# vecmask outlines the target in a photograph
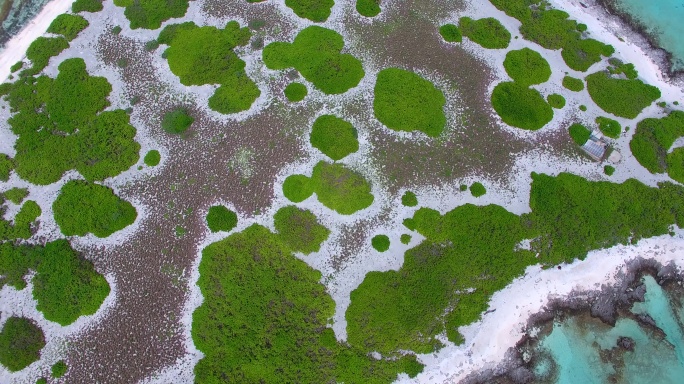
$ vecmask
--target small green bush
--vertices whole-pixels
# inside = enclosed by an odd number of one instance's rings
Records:
[[[475,20],[468,17],[462,17],[459,21],[459,26],[462,34],[469,39],[487,49],[503,49],[507,48],[510,42],[511,36],[510,32],[495,18],[486,18]]]
[[[5,191],[2,195],[8,200],[12,202],[17,205],[21,204],[21,203],[28,194],[28,190],[29,189],[16,187],[9,190]]]
[[[457,25],[451,24],[445,24],[439,28],[439,32],[443,39],[447,42],[458,43],[462,42],[462,35],[460,30]]]
[[[151,167],[155,166],[159,164],[161,160],[161,156],[159,151],[157,150],[151,150],[149,151],[148,151],[143,160],[146,165]]]
[[[333,115],[323,115],[318,117],[314,123],[310,137],[310,142],[313,147],[318,149],[333,160],[340,160],[352,153],[358,151],[359,145],[357,137],[358,135],[357,131],[352,124]]]
[[[0,332],[0,363],[12,372],[20,371],[28,366],[32,363],[40,359],[40,352],[45,345],[45,339],[42,330],[29,319],[21,317],[9,317]]]
[[[178,108],[174,110],[166,113],[163,118],[161,125],[163,130],[168,133],[177,135],[183,133],[191,126],[194,121],[194,117],[190,116],[186,110],[182,108]]]
[[[675,148],[675,149],[667,155],[667,172],[669,177],[676,181],[680,183],[684,183],[684,147]]]
[[[6,240],[29,239],[32,235],[32,226],[36,220],[42,213],[39,205],[34,201],[26,201],[22,206],[14,219],[14,226],[10,222],[3,220],[0,216],[0,241]]]
[[[442,91],[435,87],[431,82],[412,72],[396,68],[388,68],[379,72],[374,91],[375,98],[373,106],[376,118],[388,128],[399,131],[412,131],[419,130],[431,137],[436,137],[440,135],[446,125],[446,117],[443,109],[446,101]]]
[[[56,17],[47,29],[47,32],[61,35],[65,37],[68,41],[72,41],[83,30],[89,26],[89,24],[87,20],[81,16],[70,14],[61,14]]]
[[[547,101],[548,103],[551,107],[556,109],[560,109],[564,108],[566,104],[566,100],[562,95],[558,94],[552,94],[547,97]]]
[[[51,374],[53,378],[59,378],[63,377],[66,373],[68,369],[68,367],[66,363],[62,360],[60,360],[51,367]]]
[[[388,236],[384,235],[377,235],[372,238],[371,243],[373,248],[379,252],[384,252],[390,249],[390,240]]]
[[[667,167],[667,153],[674,143],[678,138],[684,136],[684,112],[680,111],[673,111],[667,116],[661,119],[649,118],[643,120],[637,124],[636,131],[630,143],[630,148],[632,153],[640,164],[652,173],[662,173],[666,171]]]
[[[103,8],[103,0],[76,0],[72,5],[72,13],[91,12],[100,12]]]
[[[611,176],[614,174],[615,170],[614,166],[606,165],[604,167],[604,173],[609,176]]]
[[[608,69],[611,74],[624,74],[627,79],[636,79],[638,76],[638,72],[635,68],[633,64],[629,63],[624,63],[616,58],[612,58],[608,60],[611,65]]]
[[[356,9],[359,14],[366,17],[375,17],[382,11],[380,6],[381,0],[356,0]]]
[[[459,189],[461,192],[465,192],[468,188],[469,187],[465,184],[461,184],[459,187]]]
[[[298,102],[303,100],[307,96],[308,92],[307,88],[304,84],[295,82],[290,84],[285,88],[284,93],[287,99],[291,102]]]
[[[36,384],[47,384],[47,379],[48,378],[42,377],[38,379],[37,378]]]
[[[0,181],[4,181],[4,182],[8,181],[10,176],[10,172],[14,169],[14,161],[8,156],[4,154],[0,154]]]
[[[493,108],[505,123],[514,127],[530,130],[538,130],[552,120],[553,116],[553,109],[546,101],[537,90],[521,85],[515,82],[502,82],[495,87],[491,99]]]
[[[583,125],[578,123],[574,123],[569,128],[569,133],[571,137],[576,144],[580,146],[584,145],[589,139],[591,134],[591,131]]]
[[[290,175],[285,180],[283,184],[283,190],[284,196],[293,202],[298,203],[303,201],[310,197],[314,192],[314,186],[312,181],[309,177],[302,175]]]
[[[301,209],[295,206],[286,206],[277,211],[274,217],[274,222],[275,228],[283,242],[289,246],[292,251],[308,254],[319,251],[321,244],[330,236],[330,230],[319,223],[315,215],[308,210]]]
[[[661,92],[657,87],[643,83],[641,80],[620,79],[612,78],[605,72],[598,72],[587,76],[587,89],[593,101],[602,109],[617,116],[632,119],[636,118],[642,110],[650,105],[656,100],[661,97]]]
[[[145,49],[147,52],[151,52],[156,50],[159,46],[160,45],[158,41],[156,39],[154,40],[148,41],[145,45]]]
[[[595,121],[598,125],[601,132],[605,135],[611,138],[617,139],[622,132],[622,128],[619,122],[615,120],[606,117],[598,116]]]
[[[583,72],[588,70],[592,65],[601,61],[601,57],[604,56],[608,57],[614,53],[614,49],[612,46],[604,44],[594,39],[576,39],[565,45],[562,51],[562,56],[567,65],[574,70]]]
[[[400,242],[405,245],[407,245],[410,243],[412,236],[408,234],[402,234],[400,238]]]
[[[148,29],[157,29],[161,27],[162,22],[174,18],[184,17],[189,5],[189,0],[148,0],[144,1],[128,0],[114,0],[114,4],[125,9],[124,14],[130,22],[130,28],[133,29],[143,28]]]
[[[574,92],[579,92],[583,90],[584,88],[584,82],[580,79],[568,76],[565,76],[562,81],[562,85],[567,89]]]
[[[134,222],[137,216],[136,209],[128,202],[119,198],[110,188],[103,186],[82,181],[72,180],[64,185],[53,205],[54,218],[63,234],[67,236],[83,236],[91,232],[97,237],[104,238],[126,227]]]
[[[538,52],[528,48],[510,51],[507,54],[503,65],[509,76],[516,82],[526,86],[543,83],[549,80],[551,73],[551,68],[547,61]]]
[[[23,61],[18,61],[10,67],[11,74],[12,73],[14,73],[21,69],[23,67],[24,63]]]
[[[331,9],[334,4],[334,0],[285,0],[285,5],[292,9],[297,16],[316,22],[325,22],[330,15]]]
[[[206,218],[207,225],[211,232],[229,231],[236,227],[238,222],[238,218],[237,214],[226,207],[221,205],[217,205],[209,208]]]
[[[587,106],[585,105],[580,105],[579,108],[580,111],[585,112],[588,110]]]
[[[469,188],[472,195],[472,196],[476,197],[480,197],[486,194],[486,189],[483,184],[479,183],[480,182],[475,182]]]
[[[373,203],[374,197],[371,193],[371,188],[368,182],[358,173],[347,168],[341,164],[331,164],[321,161],[314,167],[311,179],[316,194],[319,201],[325,206],[343,215],[349,215],[368,207]]]
[[[418,201],[417,197],[414,193],[410,191],[406,191],[402,196],[401,201],[402,199],[402,205],[403,205],[407,207],[413,207],[418,205]]]

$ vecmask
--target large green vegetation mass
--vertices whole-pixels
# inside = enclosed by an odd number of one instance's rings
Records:
[[[613,78],[606,71],[602,71],[587,76],[587,89],[593,101],[602,109],[617,116],[631,119],[635,118],[640,114],[642,110],[650,105],[656,100],[661,97],[661,92],[657,87],[644,83],[640,80],[636,79],[627,79]]]
[[[513,50],[508,52],[504,61],[504,67],[509,76],[516,82],[522,85],[528,86],[536,84],[540,84],[548,81],[551,75],[551,68],[547,61],[538,52],[528,48],[524,48],[519,50]]]
[[[264,63],[269,69],[282,70],[293,68],[299,72],[318,89],[327,94],[341,94],[357,86],[365,74],[362,63],[352,55],[339,53],[344,47],[344,41],[341,35],[332,30],[316,26],[311,26],[302,30],[295,38],[293,43],[279,42],[272,43],[265,47],[263,54]]]
[[[379,72],[374,91],[374,110],[376,118],[388,128],[399,131],[421,131],[431,137],[436,137],[442,132],[446,123],[446,117],[443,109],[446,102],[444,94],[429,81],[412,72],[397,68],[388,68]]]
[[[29,319],[21,317],[10,317],[5,322],[0,333],[0,363],[12,372],[20,371],[28,366],[32,363],[40,359],[40,352],[45,345],[45,339],[42,330]]]
[[[553,119],[553,109],[537,90],[527,87],[516,82],[501,82],[494,88],[491,99],[493,108],[505,123],[514,127],[530,130],[538,130],[544,126]]]
[[[196,383],[240,382],[245,383],[323,383],[334,382],[357,383],[389,383],[396,379],[399,372],[406,372],[413,377],[423,369],[413,356],[377,360],[369,355],[370,350],[364,350],[338,342],[332,330],[326,326],[334,311],[334,303],[320,282],[321,274],[292,255],[292,250],[281,237],[258,225],[253,226],[205,248],[199,268],[200,277],[197,283],[205,300],[193,314],[192,335],[194,343],[204,355],[194,368]]]
[[[439,32],[442,37],[446,42],[459,43],[462,41],[462,35],[460,30],[457,25],[451,24],[446,24],[439,27]]]
[[[474,20],[468,17],[462,17],[459,21],[459,28],[463,36],[467,37],[474,42],[487,49],[503,49],[507,48],[510,42],[511,36],[510,32],[501,24],[499,20],[490,17],[477,20]]]
[[[53,204],[53,209],[55,220],[59,226],[62,233],[67,236],[83,236],[89,233],[101,238],[107,237],[133,223],[137,216],[136,209],[128,202],[119,198],[110,188],[104,186],[83,181],[73,180],[66,183],[62,188],[57,198]]]
[[[15,169],[20,177],[34,184],[45,185],[58,181],[67,170],[75,169],[88,180],[100,180],[117,175],[134,165],[139,159],[139,144],[133,140],[137,131],[129,123],[129,116],[122,110],[103,111],[109,104],[107,98],[113,88],[104,77],[92,77],[88,75],[84,61],[78,58],[66,60],[59,65],[59,74],[55,79],[45,76],[37,77],[23,77],[9,88],[6,98],[14,115],[8,120],[13,132],[19,136],[14,146],[17,152],[14,159]]]
[[[284,89],[284,93],[287,99],[291,102],[297,102],[301,101],[306,97],[308,93],[308,89],[304,84],[295,82],[290,84]]]
[[[640,164],[652,173],[662,173],[668,170],[668,152],[676,140],[680,137],[684,136],[684,112],[680,111],[674,111],[664,118],[647,118],[641,121],[637,124],[636,131],[630,143],[630,148],[632,153]]]
[[[169,45],[165,52],[171,71],[178,76],[183,85],[193,85],[216,84],[221,85],[209,99],[209,107],[218,112],[226,114],[235,113],[248,110],[261,93],[258,87],[247,75],[245,71],[245,62],[238,57],[234,49],[249,43],[251,33],[248,27],[240,28],[239,22],[231,21],[226,24],[224,29],[208,26],[200,27],[191,22],[169,25],[162,30],[157,40],[161,44]]]
[[[125,7],[124,15],[130,22],[130,28],[133,29],[143,28],[148,29],[157,29],[161,27],[161,23],[172,18],[184,17],[189,5],[189,0],[114,0],[114,4],[120,7]]]
[[[68,41],[74,40],[79,33],[89,25],[88,21],[84,18],[82,16],[70,14],[61,14],[55,18],[48,28],[46,32],[63,35]]]
[[[299,208],[295,206],[286,206],[277,211],[274,217],[274,224],[280,238],[293,251],[308,254],[319,251],[322,243],[327,239],[331,231],[319,223],[316,217],[311,211]]]
[[[580,92],[580,91],[584,90],[584,84],[583,80],[579,79],[569,76],[565,76],[562,81],[562,85],[567,89],[574,92]]]
[[[358,151],[359,145],[357,137],[358,133],[351,123],[344,120],[333,115],[322,115],[317,118],[313,125],[310,138],[310,142],[313,147],[318,149],[333,160],[340,160],[352,153]]]
[[[568,132],[570,136],[577,145],[582,146],[588,141],[591,135],[591,131],[583,125],[579,123],[573,123],[569,128]]]
[[[293,11],[297,16],[316,22],[321,22],[326,21],[329,16],[330,16],[331,10],[334,4],[334,0],[285,0],[285,5],[293,10]]]

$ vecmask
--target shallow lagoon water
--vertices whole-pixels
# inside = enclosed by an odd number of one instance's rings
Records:
[[[630,383],[681,383],[684,376],[684,309],[672,305],[670,294],[662,289],[651,276],[645,276],[643,281],[647,289],[644,302],[634,304],[631,310],[634,314],[648,314],[663,332],[641,324],[636,320],[625,317],[619,318],[614,328],[592,318],[588,319],[572,316],[554,324],[553,330],[541,340],[535,354],[539,355],[534,370],[541,381],[561,384],[580,383],[605,383],[609,382]],[[617,344],[620,337],[630,337],[634,342],[634,352],[619,348]]]
[[[50,0],[0,0],[0,8],[10,3],[11,1],[11,6],[8,11],[8,12],[0,22],[0,49],[13,36],[22,30],[41,10]]]
[[[673,70],[684,70],[684,0],[615,0],[619,8],[641,22],[646,28],[648,32],[656,37],[659,45],[664,49],[673,54]]]

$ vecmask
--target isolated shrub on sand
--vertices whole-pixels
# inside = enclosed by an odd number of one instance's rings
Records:
[[[174,18],[184,17],[189,5],[189,0],[114,0],[114,4],[125,9],[124,14],[130,22],[130,28],[133,29],[143,28],[148,29],[157,29],[161,27],[162,22]]]
[[[344,120],[333,115],[323,115],[318,117],[314,123],[310,137],[310,142],[313,147],[318,149],[333,160],[340,160],[352,153],[358,151],[359,145],[357,137],[358,135],[357,131],[352,124]]]
[[[363,16],[368,17],[374,17],[378,15],[381,11],[380,3],[381,5],[381,0],[356,0],[356,8],[357,12]]]
[[[516,82],[522,85],[528,85],[540,84],[548,81],[551,75],[551,68],[547,60],[543,58],[541,54],[529,48],[522,48],[524,49],[509,51],[507,54],[503,64],[506,71],[511,78]]]
[[[569,128],[569,133],[571,137],[576,144],[580,146],[584,145],[589,139],[591,135],[591,131],[583,125],[578,123],[574,123]]]
[[[195,119],[183,108],[178,108],[174,110],[166,113],[163,118],[161,125],[163,130],[171,134],[182,134],[191,126]]]
[[[231,230],[237,226],[238,220],[237,214],[226,207],[221,205],[219,205],[210,207],[207,215],[206,220],[208,226],[211,232],[227,231]]]
[[[6,320],[0,332],[0,363],[4,366],[11,372],[19,371],[25,368],[34,362],[40,359],[40,352],[45,345],[45,338],[42,330],[29,319],[21,317],[11,317]]]
[[[514,127],[530,130],[537,130],[541,128],[553,119],[553,112],[552,108],[537,90],[525,86],[514,82],[502,82],[495,87],[491,99],[493,108],[505,123]]]
[[[462,17],[459,21],[459,27],[463,36],[467,37],[484,48],[491,49],[503,49],[507,48],[510,42],[511,36],[510,32],[495,18],[486,18],[475,20],[468,17]]]
[[[388,236],[386,235],[377,235],[372,238],[371,243],[372,243],[372,247],[379,252],[384,252],[390,249],[390,240]]]
[[[447,42],[460,43],[462,40],[462,35],[460,29],[456,25],[452,24],[446,24],[439,27],[439,32],[443,39]]]

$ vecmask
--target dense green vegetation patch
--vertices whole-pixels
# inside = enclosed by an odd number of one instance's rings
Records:
[[[439,32],[442,37],[446,42],[459,43],[462,41],[462,35],[460,30],[457,25],[451,24],[446,24],[439,27]]]
[[[76,0],[72,5],[72,13],[91,12],[100,12],[103,8],[103,0]]]
[[[578,123],[573,123],[569,128],[569,134],[575,143],[580,146],[584,145],[589,139],[591,135],[591,131],[583,125]]]
[[[211,232],[229,231],[236,227],[238,222],[238,218],[236,213],[226,207],[221,205],[209,207],[206,219],[208,227]]]
[[[51,367],[51,374],[53,378],[59,378],[63,377],[66,373],[68,369],[68,367],[66,363],[62,360],[60,360]]]
[[[292,43],[280,42],[274,42],[265,47],[263,54],[264,63],[269,69],[282,70],[293,68],[300,72],[304,78],[312,83],[318,89],[327,94],[341,94],[357,86],[365,74],[361,62],[352,55],[339,53],[344,47],[344,41],[341,35],[332,30],[316,26],[310,26],[299,32]]]
[[[310,142],[313,147],[318,149],[333,160],[339,160],[359,150],[358,133],[351,123],[344,120],[333,115],[322,115],[317,118],[313,125],[310,137]]]
[[[195,119],[186,110],[182,108],[178,108],[173,110],[166,113],[163,118],[161,123],[162,129],[168,133],[173,134],[182,134],[191,126]]]
[[[162,30],[157,40],[161,44],[169,45],[164,54],[168,61],[171,71],[178,76],[183,85],[219,84],[220,86],[209,99],[209,107],[218,112],[226,114],[235,113],[248,110],[261,93],[258,87],[247,75],[245,71],[245,62],[238,57],[234,51],[236,47],[248,45],[251,33],[248,27],[240,28],[239,22],[231,21],[226,24],[224,29],[208,26],[200,27],[191,22],[180,24],[169,25]]]
[[[143,28],[148,29],[157,29],[161,27],[162,22],[174,18],[184,17],[189,5],[189,0],[147,0],[143,1],[137,0],[114,0],[114,4],[120,7],[125,7],[124,15],[130,22],[130,28],[133,29]]]
[[[28,194],[28,189],[15,187],[2,193],[3,197],[8,200],[17,205],[21,203]]]
[[[0,217],[0,241],[6,240],[29,239],[32,235],[32,228],[36,226],[36,220],[41,214],[41,210],[38,204],[34,201],[26,201],[22,206],[14,219],[14,223],[13,224],[5,220]],[[0,203],[2,203],[2,198],[0,198]],[[1,208],[0,213],[3,211]]]
[[[681,183],[684,183],[684,148],[680,147],[675,149],[667,155],[667,173],[672,179]]]
[[[8,156],[4,154],[0,154],[0,181],[8,181],[10,176],[10,172],[14,169],[14,161]]]
[[[371,188],[369,183],[364,179],[362,175],[348,168],[341,164],[332,164],[325,162],[320,162],[313,168],[313,173],[311,178],[314,190],[319,201],[327,207],[343,215],[349,215],[368,207],[373,203],[374,197],[371,193]]]
[[[386,235],[381,234],[374,236],[371,240],[371,244],[374,249],[379,252],[384,252],[390,249],[390,240],[388,236]]]
[[[601,61],[602,56],[609,57],[614,53],[614,49],[611,45],[607,45],[594,39],[576,39],[567,44],[563,49],[561,53],[564,60],[569,67],[574,70],[583,72],[588,70],[592,65]]]
[[[409,207],[413,207],[418,205],[418,201],[417,197],[414,193],[410,191],[406,191],[402,196],[401,201],[402,199],[402,205]]]
[[[139,159],[139,144],[134,141],[136,130],[130,124],[129,116],[124,110],[103,111],[109,104],[107,98],[113,88],[104,77],[92,77],[88,75],[84,61],[78,58],[66,60],[59,65],[59,73],[55,80],[46,76],[22,78],[10,87],[6,98],[14,115],[8,121],[14,133],[19,136],[14,146],[17,152],[14,161],[18,175],[31,183],[45,185],[58,181],[67,170],[75,169],[88,180],[100,180],[117,175],[134,165]]]
[[[319,251],[321,244],[330,236],[330,230],[319,223],[317,218],[311,211],[299,208],[295,206],[286,206],[277,211],[274,217],[274,224],[279,237],[292,251],[307,254]]]
[[[524,48],[519,50],[513,50],[508,52],[504,61],[504,67],[509,76],[516,82],[526,86],[543,83],[549,80],[551,73],[551,68],[547,61],[538,52],[528,48]]]
[[[615,169],[613,166],[609,165],[605,165],[604,168],[604,173],[609,176],[611,176],[614,174],[615,170]]]
[[[195,345],[205,355],[194,368],[196,383],[243,382],[276,383],[323,383],[334,382],[357,383],[389,383],[396,379],[399,372],[406,372],[413,377],[423,369],[413,355],[390,360],[376,359],[368,355],[372,351],[360,349],[337,342],[333,331],[327,327],[328,319],[333,315],[335,304],[320,281],[322,275],[294,256],[281,237],[258,225],[254,225],[204,249],[199,267],[200,277],[197,283],[204,298],[202,305],[193,313],[192,336]]]
[[[378,15],[381,11],[380,3],[381,5],[381,0],[356,0],[356,8],[357,12],[363,16],[368,17],[374,17]]]
[[[620,134],[622,133],[622,129],[621,125],[618,121],[602,116],[598,116],[595,121],[598,125],[601,132],[608,137],[616,139],[619,138]]]
[[[565,76],[562,81],[562,85],[567,89],[574,92],[579,92],[583,90],[584,88],[584,84],[583,80],[579,79],[569,76]]]
[[[548,103],[551,107],[556,109],[560,109],[564,108],[566,104],[566,100],[562,95],[558,94],[552,94],[547,97],[547,101]]]
[[[308,92],[307,88],[304,84],[295,82],[290,84],[284,89],[284,93],[287,99],[292,102],[298,102],[303,100],[307,96]]]
[[[495,18],[486,18],[475,20],[468,17],[462,17],[459,21],[459,25],[462,35],[485,48],[490,49],[503,49],[507,48],[510,42],[511,36],[510,32]]]
[[[471,185],[469,189],[473,197],[480,197],[486,194],[486,189],[483,184],[479,183],[480,182],[476,182]]]
[[[155,166],[159,164],[161,160],[161,156],[159,151],[157,150],[151,150],[149,151],[148,151],[143,160],[146,165],[149,166]]]
[[[47,32],[62,35],[69,41],[73,40],[83,30],[89,26],[89,24],[87,20],[81,16],[70,14],[61,14],[56,17],[47,29]]]
[[[321,22],[326,21],[329,16],[330,16],[331,10],[334,4],[334,0],[285,0],[285,5],[293,10],[297,16],[316,22]]]
[[[291,201],[296,203],[304,201],[314,193],[314,186],[311,178],[304,175],[291,175],[286,178],[283,184],[283,195]]]
[[[53,208],[55,219],[62,233],[67,236],[83,236],[89,233],[101,238],[107,237],[113,233],[122,229],[133,223],[137,216],[136,209],[128,202],[119,198],[110,188],[104,186],[83,181],[73,180],[65,184],[62,188],[59,195],[53,204]]]
[[[593,101],[602,109],[607,112],[618,116],[632,119],[637,117],[642,110],[650,105],[656,100],[661,97],[661,92],[657,87],[643,83],[641,80],[633,79],[625,79],[613,78],[607,73],[602,71],[587,76],[587,89]]]
[[[494,109],[504,122],[514,127],[530,130],[538,130],[552,120],[553,116],[553,109],[537,90],[525,86],[514,82],[502,82],[495,87],[492,94],[492,105]]]
[[[412,236],[408,234],[402,234],[400,238],[400,241],[401,243],[406,245],[410,243]]]
[[[20,76],[31,76],[36,75],[42,71],[48,64],[51,57],[56,56],[69,47],[68,41],[62,37],[43,37],[39,37],[30,44],[26,52],[26,58],[30,60],[33,66],[22,71]]]
[[[642,166],[643,166],[652,173],[664,173],[668,168],[668,152],[676,140],[680,137],[684,136],[684,112],[680,111],[673,111],[668,116],[659,119],[655,118],[648,118],[643,120],[637,124],[636,131],[630,143],[630,148],[632,153]]]
[[[20,371],[28,366],[32,363],[40,359],[40,352],[45,345],[45,338],[42,330],[29,319],[21,317],[11,317],[7,319],[0,332],[0,363],[12,372]]]
[[[379,72],[374,91],[374,110],[376,118],[388,128],[399,131],[421,131],[431,137],[436,137],[442,132],[446,123],[446,117],[443,109],[446,102],[444,94],[429,81],[412,72],[396,68],[388,68]]]

